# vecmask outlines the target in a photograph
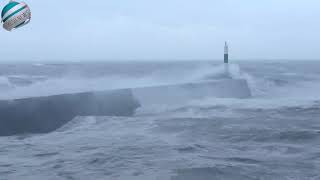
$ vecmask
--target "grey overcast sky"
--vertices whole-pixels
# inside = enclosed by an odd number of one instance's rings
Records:
[[[97,0],[93,1],[85,0],[25,0],[29,5],[33,14],[32,22],[27,26],[9,33],[4,30],[0,30],[1,51],[1,60],[34,60],[38,61],[55,60],[134,60],[141,59],[146,60],[159,59],[221,59],[223,55],[223,44],[226,39],[230,44],[231,57],[237,59],[320,59],[320,0],[314,0],[209,0]],[[1,0],[2,8],[9,0]]]

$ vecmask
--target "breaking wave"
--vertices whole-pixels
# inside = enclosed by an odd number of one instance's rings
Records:
[[[207,64],[203,65],[198,65],[191,69],[186,68],[166,69],[153,70],[147,74],[139,75],[111,74],[91,77],[84,76],[76,72],[70,72],[60,77],[55,77],[29,76],[31,77],[23,76],[11,76],[17,79],[11,79],[25,84],[25,86],[16,86],[8,80],[8,77],[3,77],[3,84],[5,84],[9,87],[15,87],[7,91],[3,91],[0,95],[0,99],[6,99],[30,97],[45,96],[93,91],[109,90],[130,88],[149,87],[154,86],[171,85],[194,82],[201,82],[209,79],[213,80],[220,77],[218,76],[224,73],[224,66],[216,65]],[[230,65],[230,73],[233,78],[243,78],[238,65]]]

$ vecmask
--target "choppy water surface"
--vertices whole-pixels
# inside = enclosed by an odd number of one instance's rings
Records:
[[[49,134],[0,137],[0,179],[93,179],[138,180],[147,179],[173,180],[250,179],[286,179],[295,180],[320,179],[320,68],[320,63],[311,61],[259,62],[240,61],[230,66],[232,77],[246,79],[249,83],[253,97],[249,99],[239,99],[207,98],[181,103],[142,106],[133,117],[78,117],[55,132]],[[194,62],[150,63],[145,62],[115,63],[96,63],[4,64],[0,65],[1,76],[0,80],[1,98],[5,99],[85,91],[147,86],[199,81],[208,78],[214,78],[223,72],[223,67],[218,63],[195,61]]]

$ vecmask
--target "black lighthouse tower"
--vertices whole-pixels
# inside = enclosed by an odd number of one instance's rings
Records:
[[[227,63],[225,64],[229,63],[229,53],[228,55],[229,50],[227,42],[225,42],[224,51],[224,63]]]

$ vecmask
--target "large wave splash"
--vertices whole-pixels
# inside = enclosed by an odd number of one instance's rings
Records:
[[[83,81],[87,83],[100,83],[100,87],[90,85],[91,90],[87,89],[88,92],[80,92],[86,90],[77,86],[79,89],[70,93],[66,92],[56,95],[50,95],[56,92],[48,92],[49,96],[38,91],[44,90],[38,86],[44,84],[49,86],[50,80],[38,82],[27,87],[20,87],[20,89],[36,92],[38,97],[18,98],[0,101],[0,134],[5,136],[26,133],[45,133],[53,131],[70,121],[77,116],[130,116],[134,115],[136,110],[139,106],[146,107],[157,104],[162,104],[171,105],[177,102],[181,103],[185,103],[195,99],[205,99],[209,97],[224,98],[248,98],[252,96],[246,79],[242,79],[237,66],[231,66],[230,76],[222,76],[225,72],[224,66],[218,66],[212,69],[206,68],[194,70],[192,74],[187,77],[177,78],[172,78],[175,80],[165,81],[164,79],[156,81],[156,76],[146,79],[139,79],[134,83],[132,82],[126,85],[122,84],[128,80],[115,84],[116,80],[114,79],[104,83]],[[101,87],[105,87],[106,83],[110,85],[109,90],[99,91]],[[54,87],[58,87],[56,83]],[[14,91],[15,93],[20,91]]]
[[[22,74],[11,76],[0,76],[0,99],[12,99],[54,95],[87,92],[110,90],[135,88],[170,85],[199,82],[207,80],[219,80],[224,73],[224,65],[213,65],[209,63],[205,64],[197,65],[193,68],[187,67],[174,67],[167,69],[156,69],[141,75],[135,75],[135,72],[129,72],[126,74],[116,73],[108,74],[104,74],[100,76],[90,77],[77,72],[72,72],[72,68],[68,73],[58,77],[44,76],[30,76]],[[241,74],[239,65],[230,64],[230,73],[233,79],[246,78]],[[2,85],[6,90],[1,89]]]

